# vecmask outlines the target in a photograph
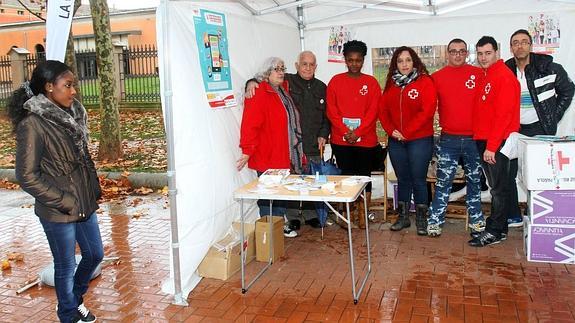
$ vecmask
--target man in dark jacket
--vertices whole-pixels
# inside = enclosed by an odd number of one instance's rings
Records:
[[[575,91],[575,86],[561,65],[553,62],[553,56],[531,52],[532,48],[532,38],[527,30],[519,29],[513,33],[510,39],[511,51],[514,57],[506,61],[506,64],[516,76],[521,86],[520,133],[527,136],[544,135],[556,135],[557,126],[571,102]],[[513,189],[511,197],[512,208],[508,220],[509,227],[523,227],[521,212],[518,205],[517,185],[513,182]],[[511,161],[511,178],[515,181],[518,169],[517,158]]]
[[[308,161],[319,161],[320,157],[320,148],[324,147],[330,132],[330,125],[325,113],[326,107],[326,84],[314,77],[317,66],[315,54],[310,51],[304,51],[299,54],[298,59],[295,65],[297,72],[296,74],[286,73],[284,78],[288,81],[289,92],[294,102],[300,111],[301,119],[301,126],[303,138],[303,149]],[[290,224],[283,230],[287,237],[293,237],[298,234],[294,231],[299,229],[300,223],[298,215],[293,212],[298,210],[289,208],[287,216]],[[303,214],[307,224],[317,227],[320,225],[312,203],[306,203]],[[252,79],[247,82],[246,87],[246,97],[250,97],[254,95],[254,89],[257,85],[256,80]]]

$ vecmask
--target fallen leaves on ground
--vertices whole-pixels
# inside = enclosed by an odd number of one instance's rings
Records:
[[[9,259],[3,259],[1,263],[1,269],[2,271],[9,270],[11,268],[11,264],[10,263],[8,260]]]
[[[4,178],[0,180],[0,188],[5,189],[12,190],[16,190],[20,188],[21,187],[17,184],[11,182],[6,178]]]
[[[89,110],[88,115],[90,135],[91,140],[89,149],[98,170],[113,171],[131,170],[139,172],[164,172],[167,168],[167,154],[162,114],[162,110],[144,111],[133,110],[125,111],[120,111],[120,118],[123,158],[111,161],[101,161],[97,160],[99,141],[101,137],[100,132],[100,114],[98,110]],[[11,123],[7,117],[3,116],[0,119],[0,168],[14,168],[15,158],[15,141]]]
[[[7,258],[9,261],[13,261],[20,262],[24,260],[24,255],[20,253],[15,252],[11,252],[7,254]]]

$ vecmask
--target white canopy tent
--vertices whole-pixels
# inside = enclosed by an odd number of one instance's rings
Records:
[[[315,51],[318,61],[317,77],[327,83],[332,76],[345,70],[345,64],[327,63],[328,34],[331,26],[348,25],[355,28],[355,38],[365,41],[369,48],[421,45],[441,45],[456,37],[466,39],[470,45],[483,35],[491,35],[501,43],[501,56],[505,59],[511,57],[508,44],[510,34],[517,29],[526,28],[528,16],[544,13],[557,15],[561,24],[561,45],[555,59],[571,74],[575,67],[575,41],[575,1],[527,0],[494,1],[484,0],[414,0],[388,1],[262,0],[212,1],[162,0],[157,15],[157,23],[163,106],[168,145],[168,169],[172,231],[171,278],[163,286],[164,291],[175,294],[175,303],[184,305],[186,296],[200,280],[195,271],[211,244],[224,234],[231,222],[239,217],[239,206],[232,198],[233,190],[254,178],[256,173],[246,169],[238,173],[234,166],[241,153],[238,147],[242,107],[243,87],[247,79],[251,78],[266,57],[279,55],[291,68],[301,48]],[[239,106],[227,109],[211,109],[208,104],[201,76],[192,13],[197,8],[208,9],[226,14],[232,83]],[[563,127],[573,132],[574,109],[565,118],[569,123]],[[372,73],[371,55],[369,50],[364,67],[364,73]],[[250,214],[252,219],[256,218],[255,206]]]

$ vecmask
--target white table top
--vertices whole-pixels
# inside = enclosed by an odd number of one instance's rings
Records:
[[[262,186],[258,187],[258,178],[238,189],[234,193],[234,199],[248,199],[255,200],[259,199],[278,200],[313,201],[338,202],[352,202],[356,200],[368,183],[366,182],[361,182],[355,185],[342,185],[341,180],[352,176],[327,176],[328,182],[335,182],[336,184],[333,190],[320,189],[316,190],[310,190],[308,194],[302,194],[298,191],[289,190],[282,185],[265,187],[265,190],[261,190]],[[290,175],[287,179],[296,179],[301,177],[297,175]],[[313,184],[313,178],[306,177],[305,180]]]

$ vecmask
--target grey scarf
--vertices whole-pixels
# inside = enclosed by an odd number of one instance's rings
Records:
[[[291,98],[280,85],[278,88],[274,88],[278,94],[288,114],[288,133],[290,153],[291,169],[297,174],[303,174],[303,167],[302,163],[304,154],[303,151],[303,147],[302,134],[299,111]]]
[[[408,75],[404,75],[400,73],[400,72],[396,70],[392,76],[392,78],[396,85],[400,87],[403,87],[409,84],[417,79],[419,75],[418,71],[414,68]]]
[[[87,117],[86,111],[82,104],[77,100],[75,98],[69,112],[59,107],[42,94],[39,94],[30,98],[24,105],[24,109],[41,117],[45,120],[63,129],[73,140],[75,146],[80,156],[84,157],[88,154],[87,149],[88,138]]]

